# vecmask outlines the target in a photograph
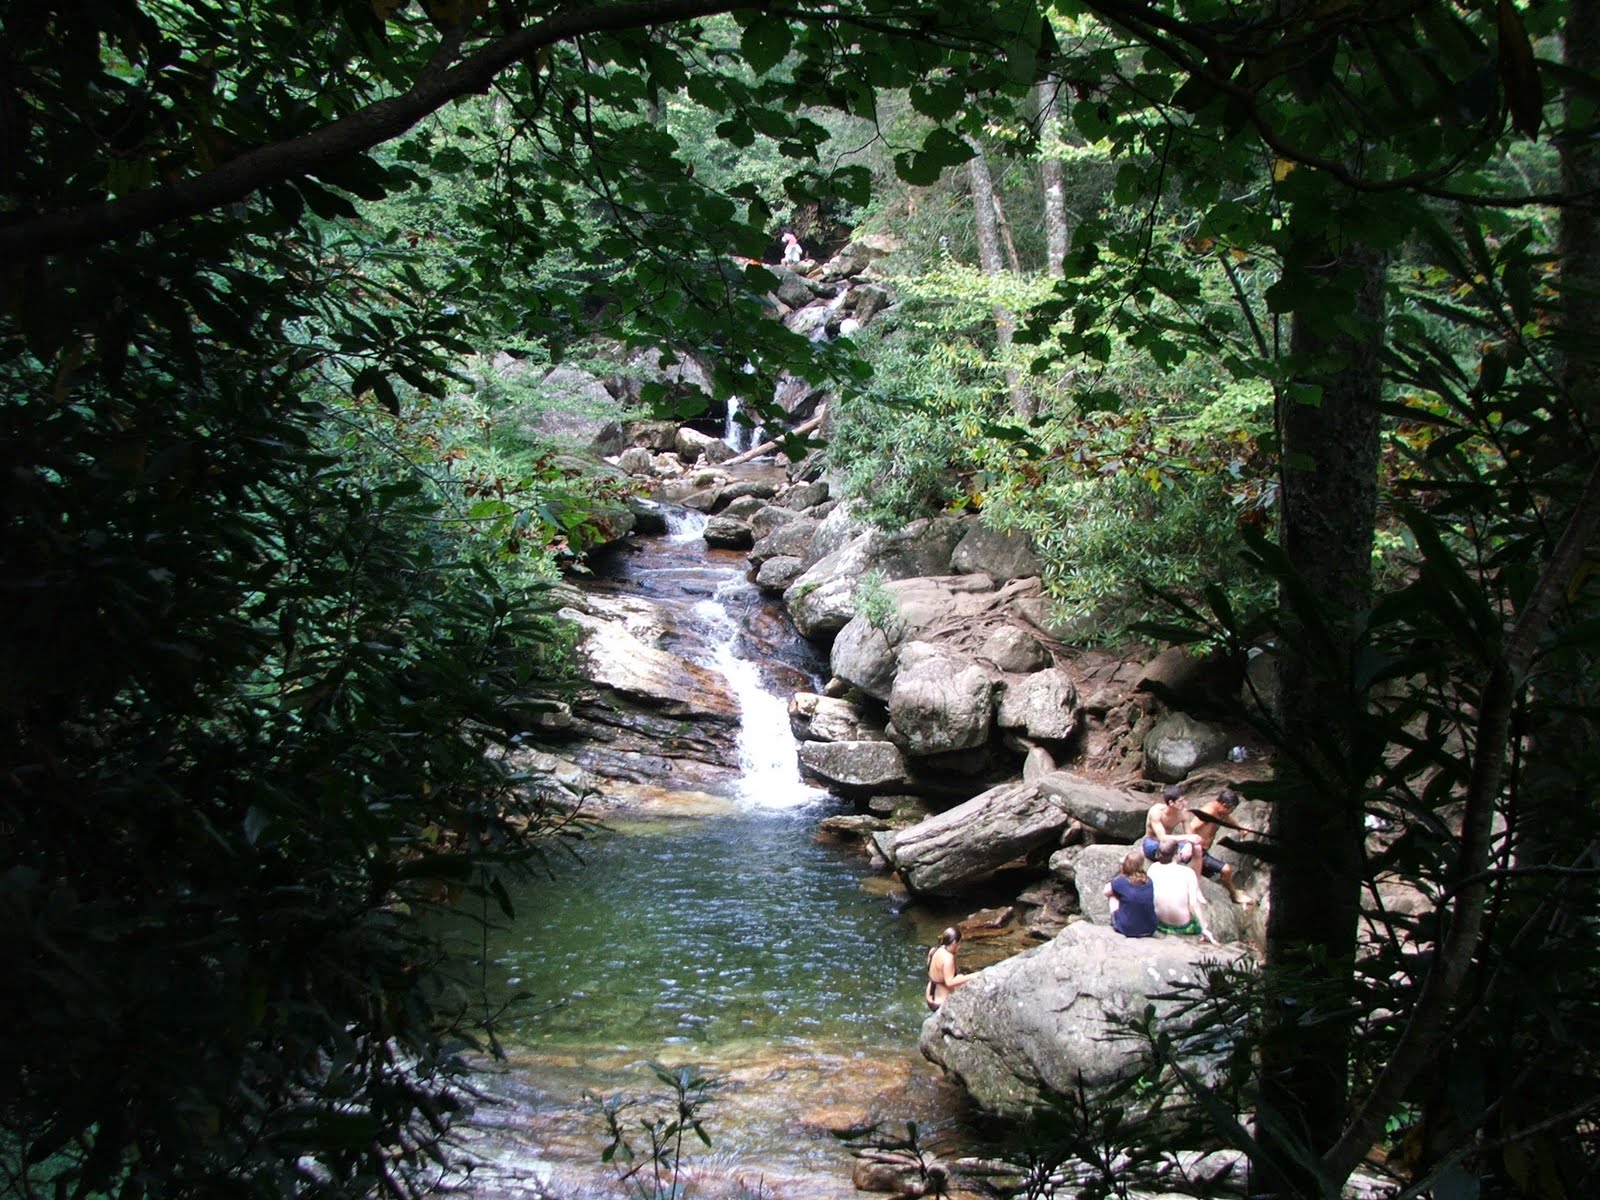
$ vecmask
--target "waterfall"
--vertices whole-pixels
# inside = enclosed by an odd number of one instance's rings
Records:
[[[667,511],[666,515],[668,540],[674,544],[683,544],[702,538],[707,520],[704,514],[691,510],[674,508]]]
[[[723,440],[730,448],[739,454],[756,446],[759,432],[756,428],[739,421],[738,416],[742,409],[742,400],[737,396],[730,396],[727,403]]]
[[[800,775],[795,742],[789,722],[787,700],[769,689],[756,662],[740,656],[740,624],[730,606],[746,610],[759,600],[758,590],[746,580],[735,578],[719,585],[713,598],[696,603],[693,610],[708,629],[712,648],[707,665],[725,676],[738,701],[741,718],[739,734],[740,774],[737,796],[747,807],[757,809],[788,809],[820,802],[827,793],[805,783]]]

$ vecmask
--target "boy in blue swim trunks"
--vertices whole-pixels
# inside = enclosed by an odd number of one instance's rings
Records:
[[[1236,830],[1241,828],[1234,819],[1233,813],[1241,797],[1230,787],[1225,787],[1215,798],[1189,813],[1189,828],[1196,840],[1196,853],[1191,861],[1198,878],[1217,878],[1228,891],[1233,902],[1245,908],[1251,907],[1254,901],[1240,890],[1235,883],[1233,867],[1213,856],[1210,851],[1221,826]]]

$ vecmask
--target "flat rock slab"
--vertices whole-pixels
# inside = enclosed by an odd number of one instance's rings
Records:
[[[897,833],[887,847],[889,860],[913,893],[954,897],[987,881],[1002,868],[1045,847],[1055,845],[1072,818],[1063,807],[1031,784],[1007,783],[992,788],[967,801]]]
[[[1070,772],[1056,771],[1042,774],[1037,781],[1040,792],[1054,801],[1074,818],[1106,840],[1133,841],[1143,835],[1148,811],[1156,798],[1150,794],[1129,792],[1086,782]]]

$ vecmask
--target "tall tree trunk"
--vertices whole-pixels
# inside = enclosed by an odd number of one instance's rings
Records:
[[[1581,485],[1588,466],[1600,453],[1600,292],[1600,158],[1592,138],[1570,137],[1559,142],[1564,194],[1578,198],[1561,208],[1559,221],[1560,323],[1565,349],[1559,368],[1560,406],[1570,423],[1562,429],[1576,429],[1574,460],[1563,479],[1574,488]],[[1539,680],[1534,752],[1529,755],[1528,801],[1539,808],[1522,825],[1518,859],[1538,863],[1561,862],[1572,853],[1575,821],[1584,826],[1593,821],[1592,772],[1582,765],[1595,760],[1594,724],[1585,715],[1597,702],[1596,664],[1589,655],[1576,647],[1549,661]],[[1563,32],[1564,61],[1574,76],[1593,80],[1600,71],[1600,6],[1592,0],[1571,0]],[[1570,90],[1565,104],[1570,122],[1582,124],[1593,101]],[[1565,619],[1580,619],[1578,594]],[[1592,575],[1587,599],[1593,604],[1595,588]]]
[[[980,147],[972,141],[974,156],[969,162],[969,179],[982,271],[993,276],[1005,275],[1006,267],[1002,252],[995,193],[987,162]],[[1006,367],[1006,380],[1013,410],[1018,417],[1031,420],[1036,411],[1034,398],[1015,368]],[[1006,306],[996,304],[994,311],[999,356],[1008,357],[1016,329],[1016,315]]]
[[[1036,85],[1035,94],[1039,125],[1039,144],[1044,223],[1046,238],[1046,269],[1051,278],[1064,278],[1064,261],[1068,246],[1068,230],[1062,164],[1059,155],[1060,140],[1059,123],[1059,80],[1054,76],[1047,76]]]
[[[1341,327],[1309,305],[1294,315],[1290,352],[1307,367],[1296,385],[1280,397],[1277,412],[1283,459],[1280,476],[1283,548],[1300,586],[1282,588],[1281,715],[1288,749],[1280,762],[1272,828],[1275,842],[1267,939],[1269,1004],[1262,1048],[1258,1184],[1285,1195],[1319,1195],[1316,1159],[1339,1139],[1347,1113],[1352,1022],[1349,1013],[1364,868],[1363,778],[1352,760],[1352,719],[1365,702],[1353,680],[1353,662],[1371,600],[1371,558],[1376,512],[1385,257],[1363,246],[1318,236],[1300,239],[1284,269],[1325,285],[1353,286],[1355,321]]]

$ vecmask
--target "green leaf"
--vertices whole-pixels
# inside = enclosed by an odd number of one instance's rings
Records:
[[[757,14],[744,28],[741,35],[741,51],[746,62],[757,76],[765,75],[781,63],[788,54],[793,44],[793,33],[786,19],[763,12]]]

